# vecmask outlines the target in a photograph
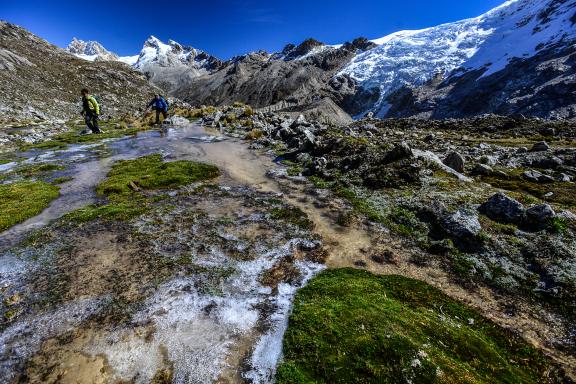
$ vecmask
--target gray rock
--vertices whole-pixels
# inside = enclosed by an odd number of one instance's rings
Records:
[[[518,149],[517,147],[516,153],[521,154],[526,153],[528,152],[528,148],[524,147],[519,147]]]
[[[572,181],[572,177],[569,175],[564,173],[560,173],[557,177],[556,180],[562,182],[570,182]]]
[[[498,192],[492,196],[484,203],[479,208],[480,212],[484,214],[491,219],[498,222],[504,223],[521,224],[525,219],[526,215],[526,211],[523,205],[516,200],[511,198],[500,192]]]
[[[539,152],[548,151],[550,148],[550,146],[544,141],[540,142],[538,142],[534,144],[530,150],[532,152]]]
[[[291,125],[292,125],[292,121],[290,120],[285,120],[280,123],[280,127],[283,129],[290,129]]]
[[[538,157],[531,160],[530,165],[534,167],[546,169],[554,169],[562,165],[563,165],[563,160],[555,156],[545,156],[543,157]]]
[[[394,146],[385,156],[387,163],[409,158],[413,158],[414,156],[413,152],[409,145],[403,141]]]
[[[576,222],[576,214],[575,214],[570,211],[562,211],[557,214],[557,217],[562,218],[568,221],[572,222]]]
[[[548,224],[548,220],[556,216],[556,212],[547,204],[541,204],[528,208],[526,211],[526,224],[536,228],[543,228]]]
[[[485,164],[491,166],[493,166],[497,164],[497,158],[494,156],[483,156],[479,158],[480,163]]]
[[[493,169],[488,165],[484,164],[476,164],[473,169],[472,172],[473,175],[482,175],[487,176],[492,174],[493,173]]]
[[[291,124],[291,128],[295,128],[299,126],[306,126],[310,125],[306,120],[304,116],[305,115],[299,114],[295,121]]]
[[[440,218],[440,224],[443,230],[451,237],[462,239],[469,239],[475,237],[482,230],[477,213],[472,210],[466,209],[461,209],[453,213],[446,214]]]
[[[452,152],[447,155],[447,156],[443,161],[444,164],[449,167],[460,173],[463,173],[464,171],[465,160],[461,154],[457,152]]]
[[[534,170],[524,171],[523,176],[526,180],[537,183],[550,183],[554,182],[554,178],[550,176],[546,175]]]

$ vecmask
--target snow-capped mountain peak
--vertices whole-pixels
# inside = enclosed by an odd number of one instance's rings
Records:
[[[83,59],[93,61],[97,59],[102,60],[110,60],[110,61],[119,59],[117,55],[105,49],[99,42],[93,41],[86,41],[80,40],[74,37],[71,42],[67,47],[66,50],[71,53]]]
[[[146,67],[152,65],[163,67],[169,67],[184,66],[199,70],[204,69],[209,70],[212,65],[220,61],[203,51],[187,46],[185,46],[175,41],[170,39],[167,44],[154,36],[150,36],[145,42],[141,52],[135,64],[135,68],[142,70]]]
[[[447,75],[459,67],[465,70],[482,69],[485,76],[503,69],[511,59],[531,57],[543,48],[562,41],[569,41],[576,38],[576,29],[572,20],[576,4],[576,0],[511,0],[478,17],[418,30],[400,31],[372,41],[379,45],[373,49],[359,54],[339,73],[348,75],[357,80],[363,89],[379,89],[380,99],[371,109],[383,117],[387,111],[386,97],[394,91],[404,85],[419,85],[431,79],[438,74]]]

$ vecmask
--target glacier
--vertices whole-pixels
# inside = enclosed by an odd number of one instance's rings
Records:
[[[483,76],[487,76],[504,68],[512,58],[524,58],[532,56],[542,49],[556,43],[573,40],[576,36],[576,30],[570,19],[576,8],[576,0],[510,0],[478,17],[418,30],[400,31],[372,41],[379,46],[358,55],[337,74],[348,75],[356,80],[363,89],[379,89],[380,96],[378,101],[365,112],[373,111],[379,117],[385,117],[387,109],[386,97],[399,88],[405,85],[420,85],[438,75],[445,77],[459,74],[454,70],[484,69]]]

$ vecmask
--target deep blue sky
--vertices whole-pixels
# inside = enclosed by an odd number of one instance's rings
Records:
[[[255,0],[169,1],[163,0],[149,1],[97,0],[53,1],[1,0],[0,18],[22,26],[56,45],[64,47],[74,37],[86,40],[97,40],[110,50],[122,55],[133,55],[139,52],[145,39],[152,34],[165,41],[171,38],[185,45],[192,45],[224,59],[258,49],[263,49],[271,52],[279,50],[288,42],[297,43],[310,36],[327,43],[335,44],[347,41],[359,36],[378,38],[402,29],[417,29],[476,16],[504,2],[504,0],[341,0],[324,1],[306,0],[265,1]]]

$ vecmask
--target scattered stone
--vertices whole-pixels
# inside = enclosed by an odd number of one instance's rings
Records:
[[[401,143],[395,145],[393,149],[389,152],[386,157],[388,162],[392,162],[395,161],[414,157],[413,151],[410,147],[406,142],[402,141]]]
[[[547,142],[543,141],[542,141],[534,144],[530,150],[532,152],[539,152],[548,151],[550,148],[549,144]]]
[[[564,210],[566,211],[562,211],[557,214],[557,217],[562,218],[568,221],[572,222],[576,222],[576,214],[575,214],[570,211]]]
[[[556,180],[560,182],[570,182],[572,181],[572,177],[569,175],[565,173],[561,173],[557,176]]]
[[[364,268],[368,265],[367,264],[365,261],[361,260],[356,260],[354,263],[354,265],[358,267]]]
[[[538,224],[545,223],[549,219],[555,216],[555,213],[551,206],[547,204],[541,204],[531,207],[526,210],[526,216],[529,223],[534,224]]]
[[[471,173],[474,175],[479,175],[488,176],[492,174],[493,173],[493,169],[488,165],[484,164],[476,164],[473,169]]]
[[[384,264],[386,261],[384,257],[385,256],[379,255],[372,255],[371,257],[372,261],[373,261],[378,264]]]
[[[516,200],[511,198],[500,192],[498,192],[492,196],[484,203],[479,207],[479,211],[494,221],[505,223],[520,224],[525,220],[526,215],[526,211],[523,205]]]
[[[141,188],[137,186],[134,182],[135,181],[131,181],[128,183],[128,187],[132,190],[136,192],[137,192],[141,190]]]
[[[493,166],[497,164],[497,158],[494,156],[488,156],[484,155],[486,156],[481,156],[479,160],[481,162],[479,163],[485,164],[491,166]]]
[[[472,210],[466,209],[461,209],[453,213],[446,214],[440,217],[440,224],[442,228],[450,237],[460,239],[470,239],[478,235],[482,228],[478,219],[477,213]]]
[[[554,169],[562,165],[563,165],[563,160],[555,156],[550,156],[546,157],[542,157],[534,159],[530,162],[530,165],[534,167],[546,169]]]
[[[550,183],[554,182],[554,178],[550,176],[546,175],[534,170],[528,170],[530,171],[525,171],[523,174],[524,179],[536,183]]]
[[[452,152],[447,155],[447,156],[443,161],[443,163],[447,166],[460,173],[464,172],[465,161],[463,157],[460,153],[456,152]]]

